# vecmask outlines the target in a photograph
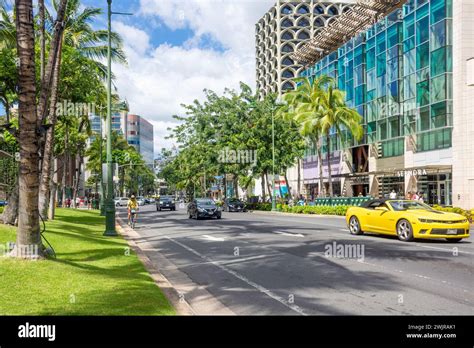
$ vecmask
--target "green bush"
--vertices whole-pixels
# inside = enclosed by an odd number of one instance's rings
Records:
[[[447,212],[456,213],[464,216],[472,223],[474,222],[474,218],[473,211],[465,210],[461,208],[455,207],[443,207],[436,205],[432,206],[435,210]]]
[[[272,204],[270,203],[250,203],[245,207],[249,210],[267,211],[271,211],[272,207]]]
[[[2,214],[4,209],[3,205],[1,208],[0,206],[0,214]]]
[[[344,216],[349,206],[296,206],[290,207],[284,204],[278,204],[277,209],[282,212],[298,214],[303,214],[326,215],[335,215]],[[271,211],[271,203],[258,203],[256,204],[249,204],[248,207],[249,210]]]

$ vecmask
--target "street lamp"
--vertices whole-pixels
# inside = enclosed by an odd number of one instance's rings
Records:
[[[275,184],[275,132],[274,121],[275,111],[280,107],[286,105],[283,103],[277,98],[275,101],[275,103],[272,107],[272,168],[273,173],[272,176],[272,211],[277,211],[276,205]]]
[[[129,13],[112,12],[111,8],[112,4],[112,0],[107,0],[108,6],[108,44],[107,59],[108,61],[107,78],[107,143],[106,147],[107,153],[107,193],[105,201],[106,228],[104,234],[106,236],[116,236],[118,235],[115,229],[115,212],[113,178],[112,147],[112,123],[111,110],[112,106],[111,99],[111,20],[112,14],[133,15]]]

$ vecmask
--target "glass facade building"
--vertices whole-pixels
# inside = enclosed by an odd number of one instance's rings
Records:
[[[339,89],[345,91],[347,104],[358,111],[363,118],[364,138],[358,142],[347,135],[343,144],[336,132],[332,132],[330,144],[323,143],[323,152],[340,153],[341,174],[335,177],[335,182],[339,183],[341,195],[355,195],[361,193],[365,195],[384,196],[394,188],[401,196],[410,191],[423,191],[426,199],[429,203],[452,204],[450,160],[453,134],[453,0],[409,0],[404,5],[381,20],[367,30],[354,37],[300,74],[311,79],[324,74],[334,78]],[[309,147],[306,162],[315,162],[315,151]],[[439,152],[440,156],[422,155],[434,151]],[[310,184],[316,185],[318,181],[313,179]],[[308,163],[307,167],[317,167]]]

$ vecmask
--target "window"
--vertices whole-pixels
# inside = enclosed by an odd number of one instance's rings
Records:
[[[283,51],[281,52],[290,53],[294,51],[293,47],[289,44],[285,44],[282,48],[281,50]]]
[[[379,127],[378,132],[379,136],[379,140],[386,140],[387,138],[387,124],[385,120],[381,121],[379,121],[378,124]]]
[[[447,97],[447,92],[446,75],[442,75],[437,77],[436,77],[431,80],[431,102],[434,103],[445,100]]]
[[[306,31],[303,31],[298,34],[298,39],[303,40],[307,40],[311,37],[310,36]]]
[[[282,77],[287,78],[294,78],[295,76],[294,77],[294,72],[291,70],[285,70],[282,75]]]
[[[442,103],[438,103],[431,106],[431,112],[432,128],[438,128],[448,126],[448,120],[446,106],[446,102],[440,102]]]
[[[292,59],[288,57],[287,57],[283,59],[282,64],[282,65],[286,66],[290,66],[295,64],[294,63],[293,59]]]
[[[282,8],[281,13],[287,15],[292,13],[293,12],[293,8],[291,6],[287,5]]]
[[[386,57],[385,53],[384,53],[377,56],[377,75],[378,77],[386,74]]]
[[[429,39],[429,32],[430,34],[429,25],[429,16],[427,16],[422,19],[417,21],[416,25],[416,29],[417,33],[416,36],[416,40],[417,44],[421,44],[425,42]]]
[[[445,128],[443,129],[437,130],[420,134],[419,133],[417,139],[418,147],[418,151],[428,151],[438,149],[442,149],[451,147],[452,141],[452,128]]]
[[[417,70],[421,69],[428,66],[429,64],[429,45],[430,44],[426,43],[425,44],[418,46],[416,50],[417,52],[417,60],[416,64]]]
[[[338,9],[334,6],[330,7],[329,7],[327,12],[328,12],[329,15],[334,16],[338,15]]]
[[[300,27],[306,27],[310,25],[308,20],[304,18],[300,20],[297,25]]]
[[[399,43],[399,28],[398,24],[395,24],[390,27],[389,28],[387,32],[388,40],[388,47],[390,48]]]
[[[288,82],[288,81],[284,83],[282,87],[282,90],[287,91],[285,90],[290,90],[294,89],[294,87],[291,82]]]
[[[372,48],[366,52],[366,64],[367,70],[369,70],[375,67],[375,48]]]
[[[406,39],[411,37],[414,36],[415,32],[415,21],[414,14],[411,14],[404,19],[403,30],[403,37]]]
[[[309,13],[309,11],[307,7],[308,6],[300,6],[302,7],[298,8],[298,13],[301,14],[305,14]]]
[[[415,73],[404,78],[404,100],[408,100],[416,97],[416,80]]]
[[[324,14],[324,8],[320,5],[316,5],[314,8],[314,9],[313,13],[318,14]]]
[[[388,82],[393,81],[399,78],[399,71],[398,58],[395,58],[389,61],[388,62]]]
[[[431,51],[433,51],[447,44],[446,31],[446,21],[441,21],[431,27],[430,31],[431,39]]]
[[[383,33],[378,34],[376,38],[377,40],[377,44],[376,46],[377,50],[377,54],[379,54],[385,51],[386,49],[386,41],[385,32],[381,32]]]
[[[419,124],[419,131],[425,131],[430,129],[430,113],[429,108],[422,108],[424,109],[420,109]]]
[[[420,106],[423,106],[429,104],[430,100],[430,96],[429,81],[424,81],[417,84],[417,101]]]
[[[445,0],[432,0],[431,3],[431,22],[434,23],[438,22],[440,20],[445,18],[446,16],[446,4]]]
[[[448,71],[448,63],[451,67],[451,63],[449,63],[447,58],[447,52],[448,48],[446,47],[442,47],[431,53],[431,76],[435,76],[444,73]],[[452,63],[451,55],[449,59]]]
[[[319,17],[315,19],[314,23],[314,27],[324,27],[325,25],[324,20],[321,18]]]
[[[367,72],[367,90],[370,91],[375,89],[376,87],[376,78],[375,69],[373,69]]]
[[[399,137],[400,135],[400,118],[398,117],[394,117],[396,118],[392,118],[389,122],[390,122],[390,137],[392,138]]]
[[[285,40],[292,40],[294,37],[292,32],[291,31],[287,31],[282,34],[282,39]]]
[[[291,27],[293,26],[293,22],[289,19],[284,19],[281,24],[282,27],[285,28]]]

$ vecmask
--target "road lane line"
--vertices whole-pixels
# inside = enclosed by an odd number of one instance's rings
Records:
[[[416,242],[415,245],[420,247],[432,249],[453,253],[455,251],[452,249],[455,248],[457,248],[457,252],[459,253],[463,253],[467,254],[474,255],[474,253],[466,251],[460,250],[459,247],[463,245],[455,246],[453,244],[453,248],[448,249],[444,248],[430,246],[418,244]]]
[[[301,234],[289,233],[277,231],[274,231],[275,234],[279,234],[281,235],[293,237],[297,237],[304,238],[305,236]]]
[[[225,241],[225,239],[220,237],[216,237],[208,235],[202,235],[203,239],[211,241]]]
[[[292,310],[301,315],[306,315],[300,307],[296,305],[290,303],[266,288],[250,280],[244,276],[219,263],[219,262],[213,260],[206,256],[201,254],[197,251],[186,245],[167,236],[163,236],[167,239],[173,243],[178,245],[199,257],[204,260],[214,265],[224,271],[232,275],[238,279],[262,293],[277,301],[286,307]]]

